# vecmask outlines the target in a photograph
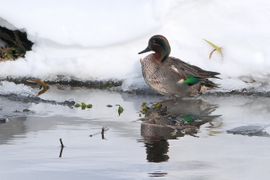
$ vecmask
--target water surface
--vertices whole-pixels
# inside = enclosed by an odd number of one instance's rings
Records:
[[[77,88],[62,88],[52,87],[49,92],[40,97],[47,99],[59,101],[72,100],[79,102],[93,103],[93,109],[84,110],[46,103],[27,103],[11,100],[4,96],[0,97],[0,114],[2,118],[7,118],[7,122],[1,120],[0,129],[0,174],[1,180],[34,179],[90,179],[167,179],[218,180],[237,179],[266,179],[270,178],[269,168],[270,164],[270,141],[268,137],[245,136],[228,134],[226,130],[245,125],[270,125],[270,99],[257,97],[243,97],[239,96],[223,97],[208,96],[200,98],[209,105],[217,105],[217,108],[210,114],[222,116],[214,120],[212,124],[206,123],[201,126],[196,138],[188,135],[174,139],[166,139],[150,142],[141,135],[140,107],[143,102],[156,102],[161,101],[161,97],[136,95],[105,91]],[[124,112],[119,117],[116,104],[120,104],[124,108]],[[60,148],[59,138],[62,138],[64,145],[61,158],[59,158]],[[101,130],[104,126],[107,130],[102,139]],[[111,107],[107,107],[110,103]]]

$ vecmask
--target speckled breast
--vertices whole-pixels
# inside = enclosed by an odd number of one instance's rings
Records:
[[[168,94],[168,91],[166,87],[164,84],[166,81],[166,74],[163,70],[161,66],[153,59],[153,55],[149,55],[142,59],[141,58],[142,71],[144,78],[147,84],[153,89],[159,93],[164,95]]]

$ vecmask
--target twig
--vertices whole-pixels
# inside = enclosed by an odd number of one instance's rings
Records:
[[[105,134],[104,136],[105,132],[105,128],[103,126],[102,129],[101,133],[102,139],[105,139]]]
[[[65,147],[61,138],[59,139],[61,146],[60,153],[59,154],[59,158],[63,157],[62,156],[63,151],[64,147]]]
[[[198,138],[200,137],[194,134],[190,134],[192,133],[188,134],[186,134],[191,136],[197,138]]]
[[[105,139],[105,132],[109,130],[109,128],[103,127],[102,126],[101,132],[97,132],[93,134],[88,135],[91,137],[101,134],[102,139]]]
[[[210,53],[209,56],[209,58],[210,60],[213,54],[217,49],[213,49]]]
[[[65,147],[63,143],[62,138],[59,139],[61,146],[61,148],[64,148]]]

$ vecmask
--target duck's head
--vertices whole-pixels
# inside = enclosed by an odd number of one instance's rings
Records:
[[[150,51],[154,51],[157,56],[162,63],[165,59],[166,60],[170,53],[171,49],[168,41],[164,36],[160,35],[153,35],[148,42],[148,44],[147,48],[140,52],[138,53],[140,54],[145,53]]]

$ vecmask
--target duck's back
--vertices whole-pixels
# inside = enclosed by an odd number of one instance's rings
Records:
[[[188,92],[187,93],[188,87],[186,86],[181,86],[181,85],[177,83],[181,78],[181,75],[175,72],[173,68],[172,63],[170,58],[163,62],[159,62],[155,59],[154,54],[150,54],[141,60],[142,70],[144,78],[147,84],[153,89],[159,93],[164,95],[183,96],[187,96]]]

